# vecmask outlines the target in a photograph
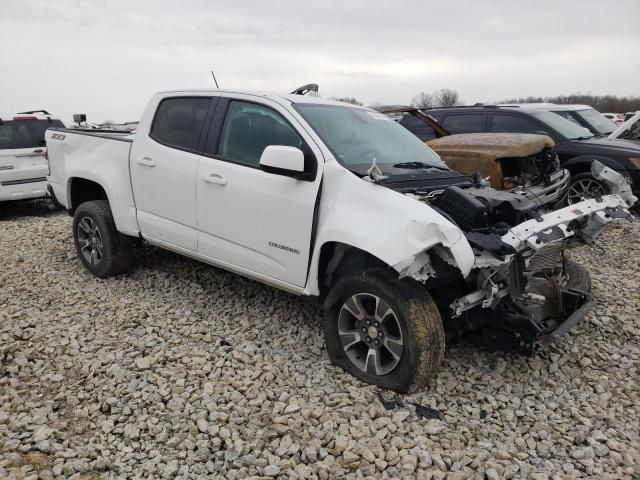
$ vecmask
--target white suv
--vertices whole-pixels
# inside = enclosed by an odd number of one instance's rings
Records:
[[[46,146],[44,138],[47,129],[53,127],[64,127],[63,123],[44,110],[17,113],[11,120],[0,119],[0,201],[26,199],[43,197],[47,195],[46,178],[48,171],[48,164],[46,156]]]

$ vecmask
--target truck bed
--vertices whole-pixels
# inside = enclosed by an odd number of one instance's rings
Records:
[[[129,169],[129,156],[134,135],[127,131],[95,130],[53,128],[47,130],[45,137],[49,159],[49,173],[47,181],[57,201],[68,209],[74,208],[72,197],[74,179],[79,178],[109,187],[105,193],[113,211],[118,213],[114,215],[118,230],[128,234],[137,235],[138,229],[135,217],[135,206],[131,187]]]

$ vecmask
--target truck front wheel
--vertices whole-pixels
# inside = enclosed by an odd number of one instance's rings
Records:
[[[73,234],[75,246],[79,257],[85,268],[98,277],[103,278],[118,274],[127,270],[130,263],[131,241],[117,231],[108,202],[104,200],[84,202],[76,209],[73,220]]]
[[[346,275],[337,281],[328,296],[325,306],[325,340],[330,359],[345,370],[365,382],[393,390],[403,392],[424,386],[429,378],[437,369],[442,361],[445,347],[445,339],[441,317],[431,297],[419,285],[400,281],[391,273],[378,270],[370,270]]]

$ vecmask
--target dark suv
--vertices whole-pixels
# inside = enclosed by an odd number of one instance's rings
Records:
[[[640,143],[626,140],[612,139],[596,136],[585,128],[581,127],[557,114],[537,106],[528,106],[525,104],[517,106],[504,106],[488,105],[434,109],[423,111],[434,118],[445,128],[452,133],[498,132],[547,134],[556,142],[556,150],[562,166],[570,171],[572,176],[568,199],[572,203],[601,194],[608,193],[608,187],[591,175],[591,161],[597,160],[619,172],[630,180],[634,194],[640,192]],[[412,116],[406,115],[399,122],[424,141],[435,138],[436,134],[427,124]]]

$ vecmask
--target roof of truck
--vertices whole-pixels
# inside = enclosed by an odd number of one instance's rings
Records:
[[[161,95],[170,94],[214,94],[218,93],[235,94],[240,94],[257,96],[275,100],[285,100],[291,103],[300,103],[321,104],[343,106],[347,105],[356,108],[367,108],[360,106],[309,95],[285,94],[275,92],[259,91],[236,89],[213,89],[207,88],[205,89],[189,89],[165,90],[157,93]]]

